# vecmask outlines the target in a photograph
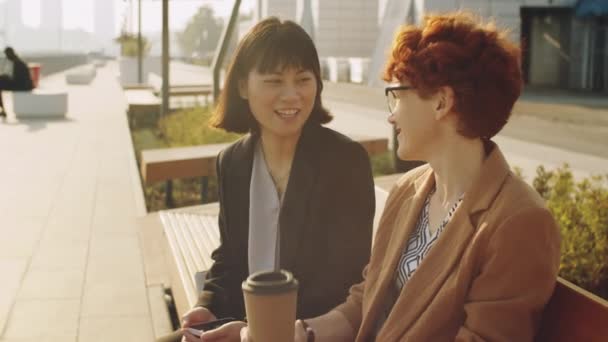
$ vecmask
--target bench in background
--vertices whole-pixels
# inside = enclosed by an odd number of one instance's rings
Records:
[[[86,85],[92,82],[96,75],[96,67],[93,65],[85,65],[71,70],[65,74],[66,82],[67,84],[82,85]]]
[[[172,180],[183,178],[202,178],[201,197],[203,203],[207,202],[208,182],[208,176],[215,176],[215,160],[218,153],[230,144],[226,143],[224,144],[214,144],[185,147],[142,150],[141,155],[140,168],[143,180],[147,186],[156,182],[165,181],[166,185],[165,200],[167,207],[173,207],[172,191],[173,187]],[[388,138],[383,138],[373,137],[351,136],[351,139],[358,141],[366,150],[371,157],[388,151]]]
[[[129,89],[124,91],[125,96],[128,107],[127,110],[129,117],[129,122],[132,127],[148,126],[151,127],[155,126],[160,116],[161,106],[161,101],[150,89]]]
[[[178,85],[170,85],[169,90],[169,97],[192,97],[198,102],[198,97],[203,97],[205,105],[209,103],[209,98],[212,93],[212,86],[208,84],[182,84]],[[148,83],[152,88],[156,96],[161,96],[162,90],[162,78],[155,73],[150,72],[148,75]]]

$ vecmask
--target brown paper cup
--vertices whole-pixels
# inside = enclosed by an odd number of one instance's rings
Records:
[[[267,271],[257,272],[249,276],[242,286],[244,296],[249,332],[253,342],[280,342],[293,341],[294,335],[294,326],[296,313],[298,282],[289,271],[279,270],[281,271]]]

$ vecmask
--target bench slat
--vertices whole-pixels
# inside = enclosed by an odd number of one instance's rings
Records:
[[[210,236],[209,232],[215,232],[218,230],[216,217],[197,215],[190,215],[189,219],[191,221],[190,225],[194,238],[198,242],[202,265],[202,269],[198,271],[209,270],[212,264],[211,254],[219,245],[219,240],[213,240]]]
[[[169,95],[174,97],[183,96],[207,96],[211,94],[213,90],[209,87],[203,86],[198,87],[196,86],[172,86],[169,90]]]
[[[172,280],[180,282],[185,293],[179,295],[186,298],[187,304],[187,308],[193,306],[198,298],[198,293],[196,281],[196,273],[208,270],[212,264],[211,254],[219,245],[219,235],[217,223],[217,216],[213,215],[204,215],[175,211],[161,211],[159,214],[174,263],[178,269],[178,279]],[[179,287],[173,286],[175,292]]]
[[[194,178],[215,175],[215,160],[220,151],[226,148],[230,144],[208,144],[210,145],[144,150],[141,153],[141,166],[142,178],[146,184],[172,179],[185,178]]]
[[[210,228],[199,231],[205,235],[202,240],[207,242],[206,250],[212,252],[217,249],[220,245],[219,229],[218,224],[218,220],[217,216],[205,216],[202,218],[206,221],[205,224]],[[211,257],[211,253],[208,253],[205,259],[207,263],[206,268],[208,269],[212,266],[213,262]]]
[[[177,269],[178,279],[171,279],[174,282],[178,282],[182,285],[184,290],[183,293],[188,304],[195,302],[196,288],[195,284],[192,280],[185,260],[182,251],[182,247],[179,243],[176,230],[168,214],[160,211],[159,216],[163,225],[163,229],[170,249],[170,254],[173,258],[174,264]],[[176,284],[172,286],[175,292],[177,289]]]
[[[177,248],[176,252],[179,258],[183,261],[184,269],[186,271],[186,275],[190,275],[198,270],[192,254],[191,250],[191,246],[189,243],[190,238],[187,235],[187,229],[184,225],[179,222],[179,218],[176,218],[174,214],[169,214],[165,216],[165,220],[168,226],[166,228],[167,231],[171,231],[174,242]]]
[[[195,237],[192,233],[192,229],[189,224],[188,219],[183,215],[174,215],[174,219],[181,234],[181,242],[184,247],[182,251],[185,256],[189,261],[190,269],[190,274],[194,274],[198,271],[200,271],[203,267],[198,246],[200,245],[198,241],[195,241]]]

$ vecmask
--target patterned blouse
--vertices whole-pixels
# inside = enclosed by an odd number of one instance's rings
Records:
[[[415,231],[413,232],[408,241],[404,252],[397,267],[396,287],[399,292],[405,284],[411,277],[437,240],[463,199],[463,195],[461,195],[451,208],[446,216],[434,233],[430,232],[429,215],[430,199],[435,192],[434,188],[427,197],[421,214],[417,222]]]
[[[400,293],[403,287],[412,276],[437,240],[450,220],[462,201],[464,196],[463,193],[453,205],[444,219],[434,233],[430,232],[429,215],[430,199],[437,189],[433,188],[428,194],[414,230],[409,238],[404,251],[397,266],[394,286],[388,293],[384,310],[376,323],[376,327],[375,331],[377,334],[386,320]]]

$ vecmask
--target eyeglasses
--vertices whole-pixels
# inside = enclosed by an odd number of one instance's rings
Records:
[[[387,99],[388,108],[390,113],[393,115],[399,103],[399,98],[396,94],[396,91],[403,90],[415,89],[415,87],[411,86],[406,86],[401,85],[397,86],[390,86],[385,88],[385,95]]]

